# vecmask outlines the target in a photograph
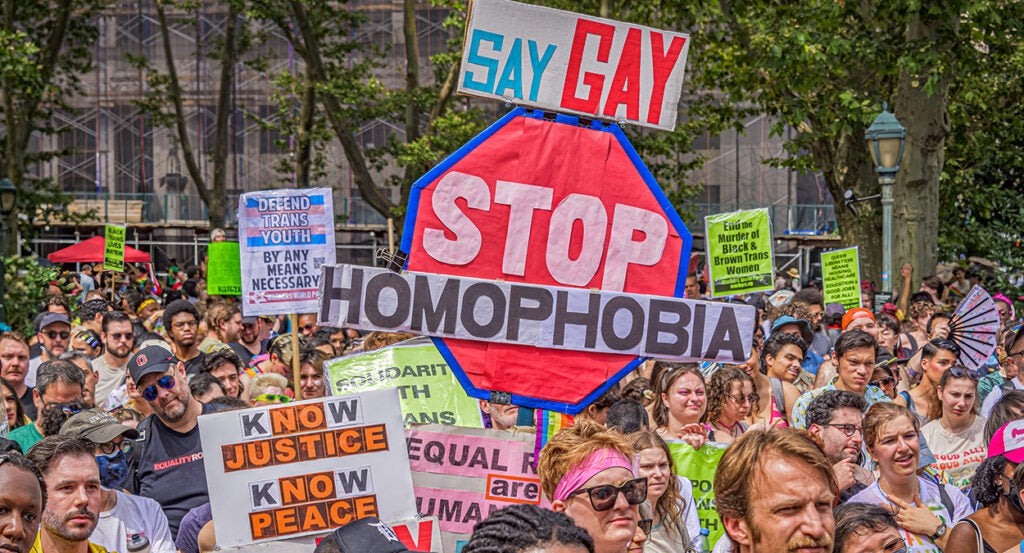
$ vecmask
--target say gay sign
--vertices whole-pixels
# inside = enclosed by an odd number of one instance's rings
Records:
[[[515,104],[669,130],[675,128],[677,106],[682,88],[683,74],[689,43],[687,35],[505,0],[474,0],[471,7],[459,79],[459,93],[509,101]]]

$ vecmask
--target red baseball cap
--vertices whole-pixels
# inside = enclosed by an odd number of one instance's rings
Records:
[[[843,315],[842,322],[842,330],[846,330],[849,325],[855,320],[865,318],[869,318],[873,321],[875,321],[875,316],[868,308],[858,307],[860,308],[855,308],[848,311]]]

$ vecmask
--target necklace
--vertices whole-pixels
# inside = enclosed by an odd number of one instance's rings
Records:
[[[742,432],[742,427],[740,421],[735,422],[733,425],[729,426],[723,424],[719,421],[715,421],[712,425],[728,433],[732,437],[738,437]]]

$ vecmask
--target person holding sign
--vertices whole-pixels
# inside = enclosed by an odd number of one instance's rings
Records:
[[[689,480],[676,477],[676,466],[668,446],[664,440],[654,432],[643,431],[632,434],[633,449],[639,459],[639,474],[648,479],[648,491],[646,507],[650,510],[652,521],[649,539],[644,549],[650,553],[682,551],[691,542],[691,534],[696,535],[700,530],[700,522],[692,496],[692,488]]]
[[[540,478],[542,490],[551,502],[552,510],[564,513],[587,532],[594,541],[594,553],[623,553],[634,537],[639,521],[638,506],[647,499],[647,478],[637,478],[633,472],[632,449],[625,437],[592,421],[582,420],[554,435],[541,452],[537,472]]]

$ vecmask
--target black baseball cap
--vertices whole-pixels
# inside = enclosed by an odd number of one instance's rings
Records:
[[[165,373],[172,367],[177,365],[180,361],[167,348],[153,344],[142,349],[134,355],[132,357],[128,364],[129,371],[134,382],[138,384],[145,375],[153,373]]]
[[[313,553],[322,553],[338,551],[345,553],[406,553],[410,551],[398,539],[391,527],[374,517],[368,517],[357,520],[337,529],[322,540]]]

